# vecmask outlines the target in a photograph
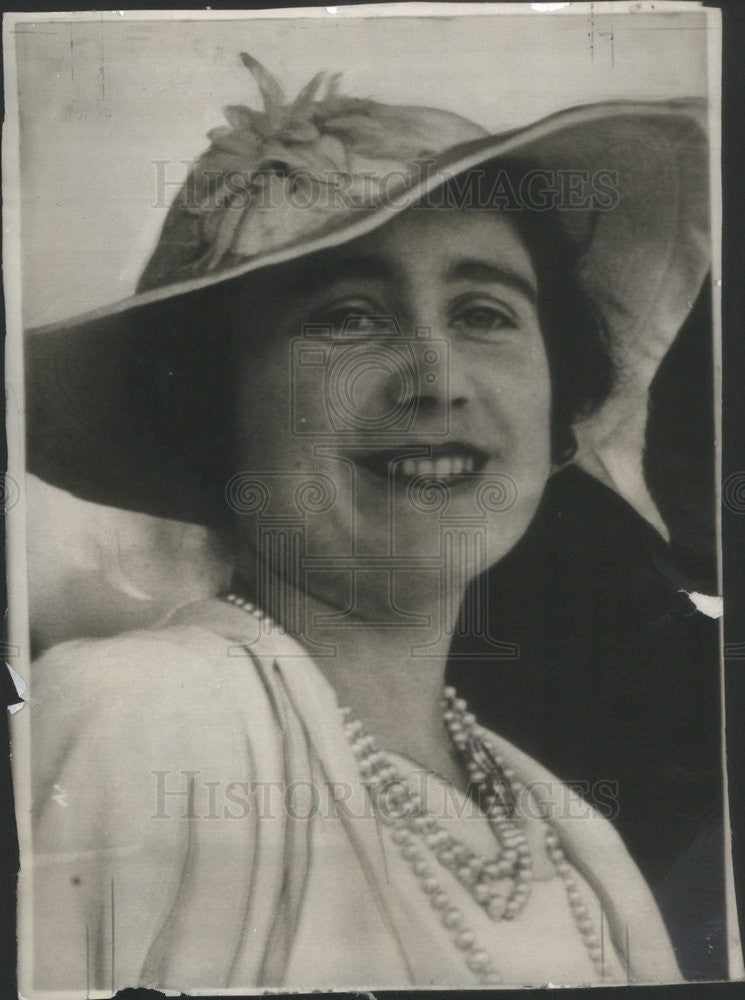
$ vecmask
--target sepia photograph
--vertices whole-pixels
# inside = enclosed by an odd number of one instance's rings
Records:
[[[5,15],[3,37],[6,101],[3,168],[8,466],[9,656],[19,701],[11,707],[13,786],[19,843],[18,990],[24,998],[106,998],[129,986],[204,994],[665,984],[743,979],[728,814],[722,647],[721,466],[721,12],[692,2],[547,4],[391,4],[243,11],[123,11]]]

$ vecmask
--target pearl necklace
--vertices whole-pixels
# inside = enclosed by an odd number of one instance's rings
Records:
[[[481,728],[453,687],[444,688],[443,719],[450,739],[469,776],[470,786],[494,834],[497,848],[494,858],[485,859],[451,836],[424,807],[420,794],[412,792],[407,781],[359,721],[352,718],[349,708],[340,709],[344,731],[358,764],[359,772],[381,819],[419,883],[469,968],[483,986],[500,984],[490,953],[478,946],[475,935],[437,877],[432,861],[451,872],[492,921],[513,920],[528,902],[533,875],[531,852],[516,808],[519,796],[525,788],[500,756],[487,730]],[[570,910],[598,977],[604,978],[605,966],[603,946],[555,829],[546,823],[545,847],[549,858],[565,886]],[[221,595],[222,599],[264,622],[268,629],[286,632],[252,603],[231,591]]]

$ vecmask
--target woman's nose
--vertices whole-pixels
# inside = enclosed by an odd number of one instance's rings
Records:
[[[386,397],[388,405],[394,407],[406,407],[423,417],[446,413],[455,408],[461,408],[467,405],[470,395],[469,382],[464,356],[458,345],[445,338],[437,338],[427,335],[396,346],[398,361],[386,382]]]

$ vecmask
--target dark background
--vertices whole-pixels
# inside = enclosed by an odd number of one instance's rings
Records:
[[[517,647],[515,658],[490,659],[488,641],[466,634],[455,638],[449,678],[482,721],[532,755],[565,781],[586,782],[587,798],[608,813],[610,795],[616,800],[613,821],[657,896],[687,979],[713,979],[727,976],[724,900],[719,641],[719,623],[696,610],[684,591],[718,594],[714,516],[714,433],[711,319],[711,295],[706,287],[653,384],[646,458],[648,484],[672,533],[669,547],[623,499],[573,466],[553,477],[534,523],[515,549],[486,575],[491,635]]]

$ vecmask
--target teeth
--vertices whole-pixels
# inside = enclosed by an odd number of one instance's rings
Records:
[[[434,460],[425,458],[417,459],[405,459],[401,464],[400,468],[403,475],[411,477],[419,475],[432,475],[442,478],[460,476],[474,471],[474,456],[468,456],[456,455],[454,456],[442,456]]]

